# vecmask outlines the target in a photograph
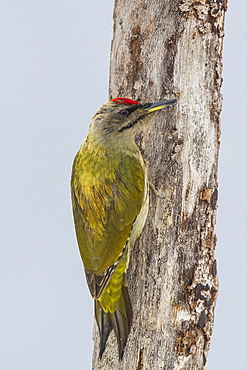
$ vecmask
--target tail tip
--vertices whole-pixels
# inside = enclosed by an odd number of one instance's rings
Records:
[[[99,356],[99,360],[101,360],[104,352],[105,350],[105,346],[103,347],[100,346]]]
[[[126,343],[123,347],[119,347],[119,361],[123,361],[123,359]],[[99,360],[102,360],[102,357],[105,350],[105,346],[101,348],[100,347],[99,356]]]
[[[123,359],[124,354],[125,346],[121,349],[120,347],[119,350],[119,361],[122,361]]]

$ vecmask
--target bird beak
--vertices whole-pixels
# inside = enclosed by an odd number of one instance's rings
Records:
[[[148,103],[144,104],[145,109],[147,112],[148,113],[154,112],[154,111],[162,109],[167,106],[168,106],[177,102],[177,99],[171,99],[173,100],[168,100],[152,103]]]

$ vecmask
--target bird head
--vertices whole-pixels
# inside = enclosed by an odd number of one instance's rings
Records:
[[[133,100],[125,98],[115,98],[102,105],[93,117],[89,130],[94,136],[94,138],[99,137],[103,140],[113,138],[118,140],[130,138],[134,138],[135,134],[140,130],[140,125],[148,121],[147,117],[154,112],[172,104],[176,103],[176,99],[160,101],[153,103],[143,103],[143,104]]]

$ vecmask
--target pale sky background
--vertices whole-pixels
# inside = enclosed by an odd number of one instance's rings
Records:
[[[1,171],[0,194],[1,200],[0,299],[0,370],[82,370],[91,369],[93,302],[89,295],[75,239],[71,211],[69,185],[72,160],[86,134],[92,114],[108,99],[108,79],[110,44],[112,36],[112,18],[113,0],[96,0],[92,2],[83,0],[7,0],[2,0],[0,19],[0,89],[1,120],[0,133]],[[224,42],[224,102],[219,170],[219,204],[217,222],[218,243],[216,252],[220,285],[216,314],[215,326],[208,363],[207,370],[246,370],[247,299],[246,295],[247,273],[247,204],[246,200],[247,178],[247,130],[246,109],[247,23],[247,0],[229,0],[229,8],[226,18],[226,36]]]

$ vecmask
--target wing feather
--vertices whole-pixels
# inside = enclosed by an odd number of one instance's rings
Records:
[[[90,156],[83,146],[78,153],[75,159],[72,172],[71,187],[74,219],[77,238],[80,252],[84,265],[88,284],[91,292],[94,297],[99,296],[109,280],[115,268],[130,234],[133,223],[142,208],[146,183],[146,176],[144,166],[141,160],[138,156],[115,153],[111,156],[94,153]]]

